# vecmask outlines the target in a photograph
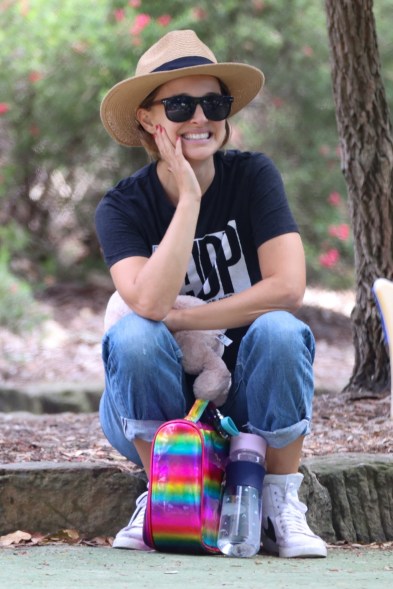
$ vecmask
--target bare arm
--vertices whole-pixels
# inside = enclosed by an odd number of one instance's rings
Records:
[[[196,223],[200,206],[195,204],[178,205],[171,223],[162,241],[150,258],[138,257],[131,257],[123,259],[112,266],[111,275],[115,286],[123,299],[134,311],[142,316],[155,320],[162,320],[171,308],[184,280],[191,252]]]
[[[165,323],[171,331],[177,331],[183,329],[221,329],[245,326],[250,324],[263,313],[274,310],[283,310],[294,311],[302,304],[305,288],[305,264],[303,248],[300,237],[297,233],[290,233],[272,239],[262,245],[258,250],[259,262],[263,280],[242,292],[227,298],[201,306],[179,310],[171,310],[165,319]]]
[[[164,129],[160,128],[157,133],[156,141],[162,156],[175,180],[178,192],[178,203],[172,220],[161,242],[150,258],[140,257],[131,257],[121,260],[112,266],[111,275],[116,288],[129,307],[142,316],[155,320],[162,320],[173,306],[174,301],[182,286],[191,254],[200,207],[201,197],[201,189],[195,174],[187,160],[183,156],[180,139],[173,147]]]

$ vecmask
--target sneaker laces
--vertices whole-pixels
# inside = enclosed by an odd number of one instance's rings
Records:
[[[308,534],[306,535],[314,536],[307,523],[305,515],[307,511],[306,505],[299,500],[297,494],[297,490],[294,484],[290,483],[286,491],[280,512],[277,518],[277,522],[280,526],[280,530],[284,536],[291,534]]]
[[[143,492],[136,500],[136,507],[134,512],[132,516],[126,529],[133,527],[142,527],[144,522],[144,518],[146,509],[148,491]]]

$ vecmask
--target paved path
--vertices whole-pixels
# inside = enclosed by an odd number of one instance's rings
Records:
[[[267,588],[282,589],[308,588],[319,589],[390,589],[393,585],[393,550],[330,548],[327,559],[283,559],[260,555],[251,559],[233,559],[220,556],[190,556],[117,550],[106,548],[95,548],[59,545],[46,547],[10,548],[0,550],[0,588],[5,589],[151,589],[178,589],[219,589],[263,589]]]

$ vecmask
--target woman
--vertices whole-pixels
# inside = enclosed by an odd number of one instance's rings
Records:
[[[155,161],[124,180],[106,194],[96,211],[96,226],[103,253],[117,291],[133,312],[116,323],[105,335],[102,345],[107,380],[99,411],[104,432],[116,450],[149,471],[151,441],[158,426],[165,421],[184,416],[192,403],[192,379],[182,370],[181,353],[172,334],[181,329],[227,329],[226,334],[232,341],[223,356],[234,377],[230,393],[220,411],[233,418],[239,428],[265,437],[268,444],[267,469],[263,492],[263,548],[284,557],[326,556],[326,544],[309,530],[297,492],[303,477],[298,471],[303,439],[310,430],[313,387],[312,364],[315,344],[309,328],[291,315],[302,303],[305,286],[305,264],[301,238],[288,206],[280,175],[270,160],[262,154],[222,150],[230,131],[227,119],[249,103],[261,89],[264,79],[261,71],[249,65],[232,63],[218,64],[214,55],[192,31],[174,31],[164,36],[140,58],[135,76],[114,86],[103,99],[100,116],[107,131],[118,142],[127,146],[144,146]],[[130,523],[115,538],[114,547],[144,549],[142,526],[146,503],[146,492],[139,499]],[[210,303],[184,310],[171,309],[178,293],[194,295]]]

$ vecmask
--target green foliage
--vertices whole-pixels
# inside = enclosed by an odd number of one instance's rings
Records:
[[[41,321],[42,316],[34,299],[34,294],[29,284],[17,276],[11,269],[11,264],[10,260],[14,259],[17,254],[27,248],[29,240],[27,232],[15,222],[12,222],[7,225],[0,227],[0,325],[6,327],[15,332],[20,332],[28,330]]]
[[[28,283],[22,280],[9,271],[8,257],[3,251],[0,255],[0,325],[5,327],[15,332],[24,332],[32,328],[37,324],[42,321],[43,315],[34,299],[32,290]]]
[[[165,32],[178,28],[193,28],[223,61],[239,60],[261,67],[266,76],[266,88],[259,99],[233,119],[233,147],[265,151],[276,162],[283,175],[290,202],[304,237],[310,279],[330,285],[347,286],[352,284],[352,244],[346,230],[337,236],[331,228],[349,225],[345,185],[340,169],[339,150],[331,88],[327,35],[323,1],[288,0],[168,0],[164,3],[153,0],[85,0],[82,5],[76,0],[1,0],[0,5],[0,132],[0,221],[6,228],[13,219],[13,230],[0,236],[6,251],[12,251],[12,266],[17,272],[23,258],[28,258],[30,271],[26,278],[39,284],[51,274],[80,273],[101,260],[93,225],[94,208],[106,189],[144,163],[146,159],[143,150],[128,150],[115,145],[103,129],[99,119],[99,105],[104,94],[113,84],[133,74],[139,56]],[[380,36],[380,46],[388,95],[392,96],[393,62],[390,25],[393,8],[393,0],[380,0],[375,7]],[[12,245],[16,225],[28,240],[28,249]],[[330,195],[341,194],[340,206],[332,205]]]

